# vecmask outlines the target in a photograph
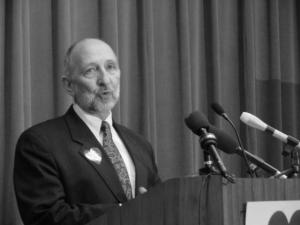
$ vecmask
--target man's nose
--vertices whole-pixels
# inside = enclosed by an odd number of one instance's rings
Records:
[[[109,82],[109,75],[107,71],[104,70],[106,69],[100,68],[99,69],[98,74],[98,78],[97,82],[99,85],[104,84],[110,83]]]

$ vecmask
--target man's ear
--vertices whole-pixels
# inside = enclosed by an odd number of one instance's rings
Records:
[[[74,91],[73,93],[72,82],[71,80],[68,76],[64,75],[63,75],[61,79],[63,84],[64,89],[66,90],[69,95],[73,96],[73,95]]]

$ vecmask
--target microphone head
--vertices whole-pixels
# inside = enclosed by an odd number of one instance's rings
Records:
[[[200,135],[201,133],[201,128],[209,129],[210,125],[207,119],[203,114],[198,111],[196,111],[192,113],[186,118],[185,117],[185,122],[188,128],[192,130],[192,132],[196,134],[196,135]]]
[[[258,129],[262,131],[265,131],[268,126],[268,125],[261,120],[255,116],[249,113],[245,112],[243,112],[240,117],[240,120],[247,125],[254,128]]]
[[[237,153],[237,150],[236,150],[239,146],[239,145],[234,138],[233,138],[228,134],[220,129],[219,129],[216,127],[211,125],[209,131],[209,132],[214,133],[217,138],[217,148],[228,154],[232,154]]]
[[[211,108],[215,111],[213,112],[216,112],[218,115],[223,116],[224,113],[225,115],[225,111],[221,105],[216,102],[215,102],[211,104]]]
[[[221,130],[210,124],[206,117],[201,113],[197,111],[196,111],[192,113],[185,119],[185,122],[188,128],[192,130],[192,132],[196,134],[197,135],[201,135],[201,128],[204,128],[215,135],[217,139],[217,148],[218,148],[228,154],[231,154],[236,153],[236,148],[239,146],[237,142],[229,135],[225,132]]]

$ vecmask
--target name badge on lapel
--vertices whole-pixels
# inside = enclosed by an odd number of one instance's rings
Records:
[[[100,164],[102,160],[102,154],[98,147],[92,147],[92,148],[84,150],[84,156],[89,160],[97,164]]]

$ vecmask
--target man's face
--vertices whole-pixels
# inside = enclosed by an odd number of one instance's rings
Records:
[[[86,40],[76,46],[75,47],[72,54],[71,59],[72,70],[70,78],[71,95],[74,97],[74,101],[84,110],[89,113],[94,114],[107,115],[109,111],[113,108],[119,99],[120,87],[120,71],[117,59],[111,48],[103,42],[98,40]]]

